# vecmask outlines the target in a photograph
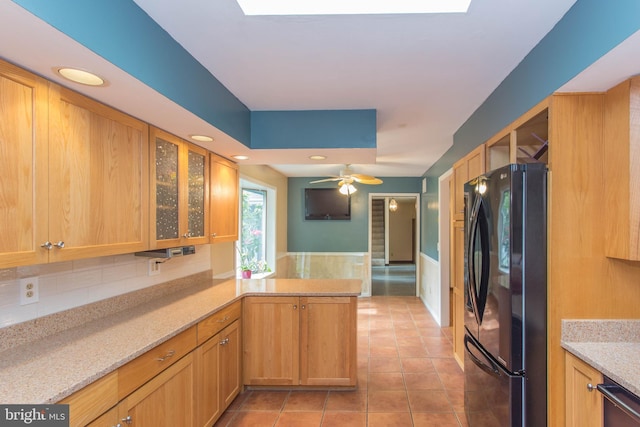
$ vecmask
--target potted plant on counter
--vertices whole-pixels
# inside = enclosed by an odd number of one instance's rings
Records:
[[[258,260],[254,258],[250,258],[246,252],[241,252],[238,248],[238,252],[240,256],[240,263],[237,269],[240,269],[241,273],[243,279],[250,279],[253,273],[271,272],[271,270],[267,264],[264,260]]]

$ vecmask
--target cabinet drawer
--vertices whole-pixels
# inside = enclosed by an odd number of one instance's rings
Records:
[[[119,400],[123,398],[165,369],[177,361],[196,347],[196,327],[194,326],[152,349],[118,369],[118,394]]]
[[[226,307],[225,307],[197,324],[198,345],[203,343],[236,320],[240,318],[241,312],[241,301],[238,301]]]
[[[117,404],[118,400],[118,373],[115,371],[100,379],[92,383],[61,401],[58,403],[65,404],[69,404],[70,411],[69,416],[70,416],[69,425],[73,427],[86,425]]]

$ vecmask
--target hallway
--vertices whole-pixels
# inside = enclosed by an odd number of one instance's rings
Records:
[[[394,264],[378,266],[372,266],[371,273],[372,296],[416,296],[416,264],[402,264]]]
[[[371,297],[358,300],[358,389],[353,391],[246,391],[237,398],[216,425],[231,427],[282,427],[286,426],[307,427],[412,427],[410,426],[465,427],[463,399],[464,375],[452,356],[451,333],[450,328],[440,328],[417,297]]]

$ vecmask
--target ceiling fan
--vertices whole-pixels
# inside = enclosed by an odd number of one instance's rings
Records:
[[[357,191],[357,190],[353,183],[357,183],[369,185],[378,185],[384,182],[380,179],[369,175],[353,173],[353,169],[350,169],[350,165],[345,165],[345,169],[342,169],[339,176],[333,176],[323,179],[309,182],[312,184],[325,182],[338,181],[339,191],[343,194],[349,195]]]

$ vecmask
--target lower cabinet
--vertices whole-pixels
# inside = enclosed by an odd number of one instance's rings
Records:
[[[169,367],[124,399],[120,404],[120,418],[126,425],[143,427],[148,426],[161,427],[194,426],[194,403],[193,395],[196,369],[193,354],[190,353]]]
[[[212,426],[239,393],[242,387],[241,378],[241,348],[240,321],[237,320],[197,348],[194,353],[196,358],[197,374],[196,400],[197,416],[196,426]]]
[[[355,297],[261,297],[245,297],[243,317],[244,329],[244,384],[259,386],[355,386],[357,379],[357,303]]]
[[[565,352],[566,371],[565,391],[566,395],[566,427],[601,427],[603,424],[603,406],[602,395],[595,390],[596,385],[603,382],[602,374],[597,370],[570,353]]]
[[[240,322],[241,303],[237,302],[223,309],[191,328],[152,349],[111,373],[61,401],[70,405],[70,427],[88,426],[95,427],[125,426],[138,427],[212,426],[242,389],[241,372],[242,342]]]

